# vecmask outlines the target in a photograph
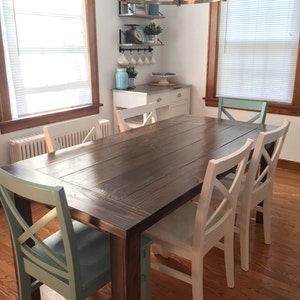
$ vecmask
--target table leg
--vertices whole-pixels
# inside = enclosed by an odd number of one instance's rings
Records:
[[[111,234],[110,238],[111,246],[111,262],[112,284],[112,299],[117,300],[140,300],[140,255],[140,235],[138,234],[133,235],[125,239],[115,236]]]

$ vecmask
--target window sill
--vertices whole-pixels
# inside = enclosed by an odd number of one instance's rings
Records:
[[[94,105],[86,106],[78,108],[74,108],[66,110],[53,113],[45,114],[32,117],[28,117],[16,120],[4,121],[0,123],[1,134],[21,130],[53,123],[81,117],[94,114],[98,114],[100,110],[100,106],[103,106],[103,103],[98,105]]]

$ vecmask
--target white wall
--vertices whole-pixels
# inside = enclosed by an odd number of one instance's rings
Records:
[[[180,7],[172,6],[165,6],[161,9],[167,17],[165,21],[164,28],[166,28],[165,41],[166,45],[163,54],[163,65],[167,71],[176,72],[181,81],[192,84],[191,113],[197,115],[203,115],[215,117],[217,113],[216,108],[210,107],[206,107],[203,98],[205,95],[207,52],[208,27],[209,15],[209,4],[199,4],[195,5],[184,5]],[[281,159],[300,162],[300,139],[298,135],[300,132],[300,117],[296,117],[283,115],[268,114],[266,121],[267,124],[280,125],[287,119],[291,122],[290,128],[280,156]],[[240,112],[236,115],[240,120],[244,120],[247,113]]]
[[[191,114],[216,116],[216,108],[206,107],[202,99],[205,95],[208,27],[209,14],[209,4],[198,4],[196,5],[184,5],[180,7],[174,6],[161,6],[160,9],[167,18],[155,23],[161,23],[163,30],[161,38],[165,45],[161,47],[155,47],[154,54],[157,63],[154,65],[149,65],[137,66],[138,76],[136,80],[136,84],[141,84],[153,80],[151,73],[156,71],[167,72],[175,72],[177,75],[176,80],[185,83],[192,84],[191,105]],[[113,119],[112,104],[112,90],[114,87],[114,75],[115,71],[118,66],[117,61],[119,54],[118,50],[119,36],[118,31],[122,26],[123,23],[138,23],[142,25],[146,24],[150,21],[139,19],[124,19],[118,17],[118,1],[104,0],[96,0],[98,52],[100,90],[101,101],[104,105],[101,109],[100,115],[104,118]],[[272,124],[280,124],[286,119],[291,120],[291,128],[282,152],[281,157],[283,159],[300,162],[300,140],[297,135],[300,128],[300,118],[287,116],[273,115],[267,116],[267,123]],[[30,134],[33,132],[41,132],[41,128],[33,128],[33,129],[0,135],[0,166],[4,165],[9,163],[9,139]],[[243,117],[243,113],[241,113],[241,120]]]

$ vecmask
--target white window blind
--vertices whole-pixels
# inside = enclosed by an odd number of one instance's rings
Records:
[[[88,104],[92,102],[91,92],[89,62],[86,33],[86,25],[84,0],[1,0],[1,22],[6,60],[6,66],[9,83],[9,90],[13,119],[34,114]]]
[[[300,21],[300,0],[228,0],[221,4],[221,12],[219,44],[218,72],[217,85],[217,96],[263,100],[288,103],[292,101],[298,49],[299,43]]]

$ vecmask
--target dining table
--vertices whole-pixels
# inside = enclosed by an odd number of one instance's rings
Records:
[[[183,115],[161,121],[139,128],[60,150],[21,161],[3,167],[9,172],[19,177],[38,183],[64,186],[72,218],[73,218],[110,235],[112,298],[116,300],[140,300],[140,238],[145,230],[170,213],[200,193],[208,161],[228,155],[239,148],[250,138],[255,142],[260,132],[272,130],[275,126],[225,120],[203,116]],[[30,203],[24,199],[16,199],[16,203],[24,218],[31,218]]]

